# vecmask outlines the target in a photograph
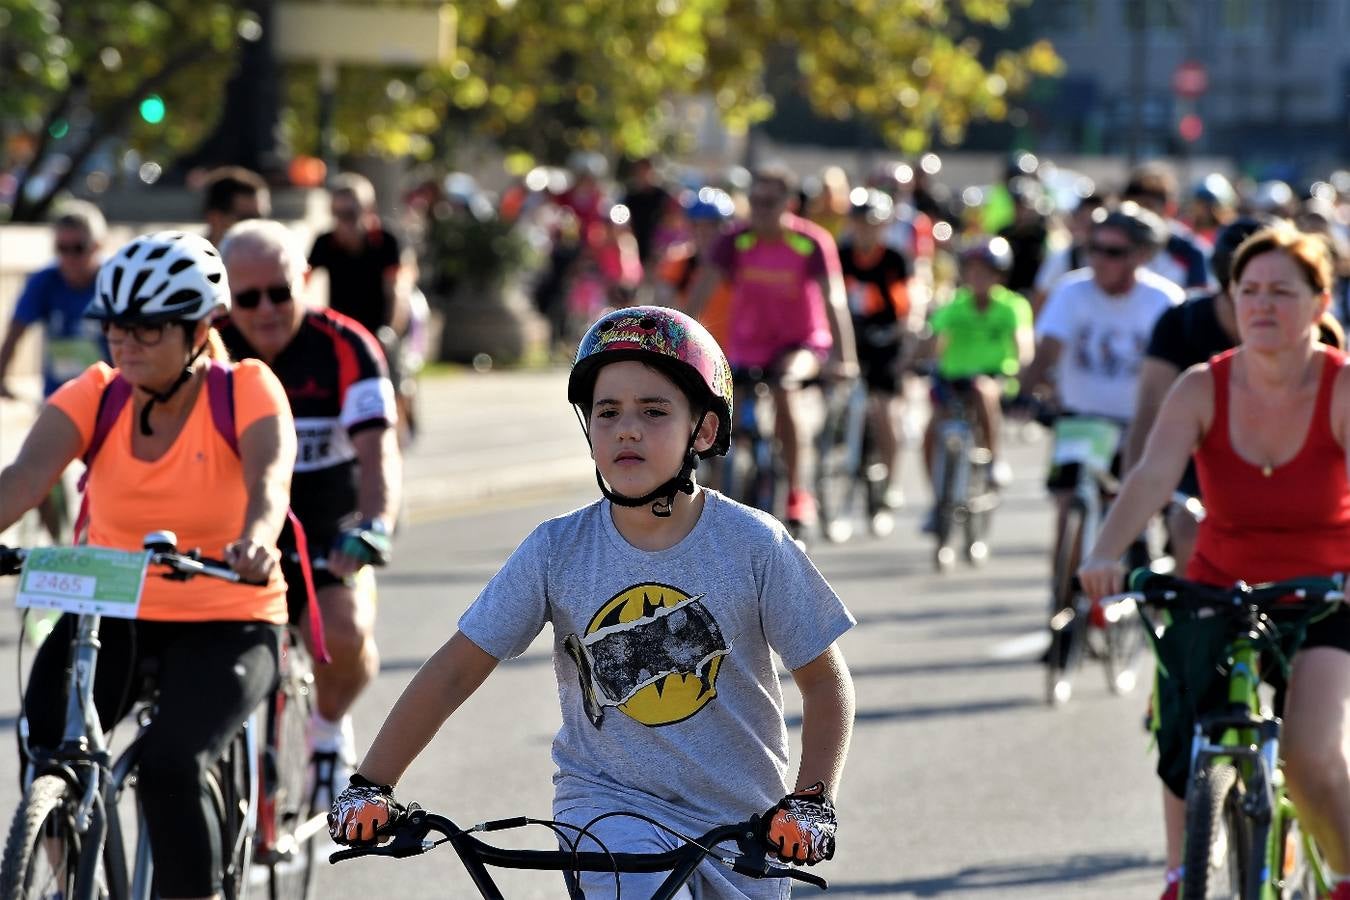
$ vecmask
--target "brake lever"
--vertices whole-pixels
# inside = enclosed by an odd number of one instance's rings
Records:
[[[766,861],[753,865],[743,862],[741,857],[733,863],[733,870],[740,874],[761,878],[775,877],[795,879],[812,885],[822,890],[828,890],[828,882],[822,877],[815,875],[800,868],[787,866],[780,866]]]
[[[774,866],[771,873],[780,877],[786,876],[812,885],[822,890],[828,890],[828,881],[822,877],[797,868],[781,867]]]
[[[423,811],[419,808],[397,822],[392,839],[386,843],[356,846],[330,854],[328,861],[332,864],[363,856],[384,856],[401,859],[423,854],[435,846],[434,842],[427,841],[427,837],[431,830],[431,824],[424,819]]]

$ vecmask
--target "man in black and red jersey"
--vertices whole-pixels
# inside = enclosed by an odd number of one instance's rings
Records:
[[[391,530],[398,505],[402,463],[395,430],[397,418],[393,388],[381,349],[370,333],[357,322],[329,309],[308,307],[304,300],[307,265],[291,231],[277,221],[253,220],[238,224],[227,233],[221,249],[233,293],[232,316],[221,332],[234,359],[258,358],[270,365],[288,393],[299,439],[291,493],[291,506],[304,526],[311,558],[324,560],[313,572],[331,664],[316,667],[317,704],[312,736],[316,753],[336,753],[335,784],[346,784],[342,768],[356,763],[349,708],[379,669],[374,637],[374,592],[357,589],[356,574],[367,565],[384,565],[389,559]],[[294,597],[303,580],[297,566],[285,572]],[[293,616],[304,606],[292,601]]]

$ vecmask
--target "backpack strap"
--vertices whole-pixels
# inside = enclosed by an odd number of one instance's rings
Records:
[[[227,365],[213,358],[208,366],[206,374],[206,385],[213,426],[238,458],[240,453],[235,419],[233,385],[233,369]]]
[[[87,483],[93,462],[132,394],[132,386],[119,373],[105,388],[100,400],[93,433],[83,458],[85,470],[78,483],[81,500],[74,531],[76,543],[86,542],[90,514]],[[212,359],[206,372],[206,386],[212,421],[216,430],[236,457],[240,456],[234,406],[233,370],[229,365]],[[325,664],[330,660],[324,640],[322,623],[304,529],[292,510],[288,506],[287,517],[291,524],[306,591],[311,642],[316,660]]]
[[[86,489],[89,476],[94,460],[114,426],[118,417],[130,399],[132,392],[132,385],[119,374],[105,387],[100,398],[93,431],[87,448],[82,458],[85,468],[77,484],[81,497],[80,507],[76,519],[73,536],[75,543],[86,543],[90,515],[88,495]]]

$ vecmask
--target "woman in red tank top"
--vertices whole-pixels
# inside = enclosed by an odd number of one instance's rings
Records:
[[[1207,510],[1186,576],[1221,586],[1350,571],[1350,366],[1344,353],[1318,344],[1317,321],[1330,305],[1333,277],[1329,250],[1322,239],[1284,226],[1265,229],[1244,242],[1234,255],[1232,280],[1241,346],[1187,371],[1170,392],[1151,431],[1144,456],[1128,477],[1079,576],[1093,600],[1122,590],[1122,553],[1151,517],[1166,504],[1193,452]],[[1312,627],[1294,662],[1284,713],[1282,751],[1291,794],[1333,871],[1350,878],[1350,765],[1345,752],[1350,720],[1350,611],[1344,607]],[[1167,779],[1164,798],[1169,865],[1167,898],[1175,893],[1184,819],[1183,782]],[[1177,771],[1168,754],[1187,754],[1188,748],[1163,746],[1161,730],[1159,773]],[[1338,883],[1331,897],[1350,899],[1350,879]]]

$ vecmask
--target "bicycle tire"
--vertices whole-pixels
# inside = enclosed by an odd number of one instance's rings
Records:
[[[965,559],[973,566],[982,566],[988,561],[989,549],[985,538],[988,532],[990,512],[987,505],[991,492],[989,464],[982,462],[968,463],[969,470],[968,479],[966,516],[964,521]]]
[[[247,757],[247,744],[242,728],[235,736],[225,753],[207,773],[207,787],[220,827],[222,858],[222,895],[225,900],[244,900],[250,886],[249,879],[253,850],[252,830],[249,820],[249,775]]]
[[[1067,509],[1062,537],[1058,543],[1052,578],[1052,591],[1050,627],[1050,643],[1046,657],[1046,700],[1051,705],[1061,705],[1071,698],[1073,679],[1081,662],[1086,636],[1086,617],[1071,586],[1081,553],[1085,515],[1080,505],[1074,502]]]
[[[934,562],[936,571],[943,572],[950,570],[955,561],[955,551],[951,544],[952,532],[955,524],[956,500],[953,496],[957,478],[957,466],[961,464],[959,448],[954,442],[946,441],[941,449],[940,469],[935,509],[935,539]]]
[[[821,532],[831,543],[843,543],[853,536],[855,522],[866,505],[867,487],[864,474],[848,465],[849,450],[846,444],[837,441],[821,448],[818,454],[816,478],[816,493],[818,501]]]
[[[1184,848],[1185,873],[1183,877],[1181,895],[1188,900],[1203,900],[1207,898],[1244,896],[1251,865],[1250,826],[1242,811],[1243,786],[1235,767],[1229,763],[1211,760],[1195,773],[1187,787]]]
[[[80,802],[74,788],[64,779],[54,774],[37,777],[25,792],[23,799],[13,818],[0,867],[0,898],[6,900],[35,900],[55,895],[72,898],[85,897],[97,898],[100,894],[81,882],[81,869],[87,865],[82,854],[88,851],[83,837],[74,829],[73,812]],[[68,851],[66,860],[52,865],[53,841]],[[41,877],[42,868],[51,868],[50,878]],[[101,807],[95,806],[94,815],[101,815]]]
[[[312,767],[307,735],[314,699],[312,666],[298,635],[287,647],[287,671],[281,685],[282,698],[279,709],[275,708],[275,752],[275,781],[270,787],[276,835],[289,836],[315,814],[313,786],[310,782]],[[316,840],[312,836],[278,856],[274,847],[266,862],[269,900],[305,900],[312,888],[315,875]]]
[[[1146,638],[1135,608],[1126,606],[1120,610],[1118,619],[1106,623],[1104,632],[1105,646],[1105,666],[1108,689],[1115,695],[1123,695],[1132,691],[1137,683],[1138,665],[1148,649],[1145,644]]]

